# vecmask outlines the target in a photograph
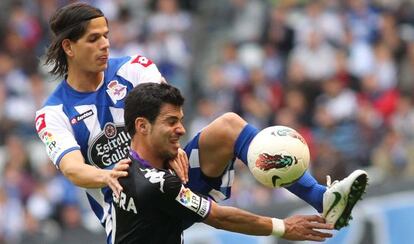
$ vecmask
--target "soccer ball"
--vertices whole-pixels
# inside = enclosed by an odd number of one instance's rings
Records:
[[[295,130],[289,127],[283,126],[271,126],[260,131],[252,140],[248,150],[247,157],[249,169],[257,180],[261,183],[266,186],[275,188],[289,186],[295,182],[304,174],[308,167],[310,158],[310,154],[308,146],[303,137]]]

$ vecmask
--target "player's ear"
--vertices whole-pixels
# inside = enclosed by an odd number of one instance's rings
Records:
[[[62,47],[67,56],[71,57],[73,56],[73,52],[70,40],[68,39],[64,39],[62,42]]]
[[[149,121],[146,119],[142,117],[137,117],[135,121],[135,128],[138,133],[146,135],[149,131]]]

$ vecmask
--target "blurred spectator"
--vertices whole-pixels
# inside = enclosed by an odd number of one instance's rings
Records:
[[[188,86],[188,71],[191,60],[191,51],[189,43],[191,37],[188,32],[190,31],[192,20],[191,15],[187,12],[179,8],[177,0],[158,0],[156,6],[155,12],[151,15],[149,17],[147,21],[147,28],[148,34],[147,45],[148,51],[147,55],[156,63],[158,68],[166,79],[166,80],[187,92]]]
[[[231,0],[232,7],[234,12],[234,18],[232,23],[231,32],[231,39],[238,43],[238,44],[250,42],[256,42],[260,40],[261,35],[265,21],[265,8],[264,1],[256,0]]]
[[[302,14],[298,15],[296,20],[294,23],[295,33],[297,45],[300,45],[304,43],[308,42],[309,35],[314,32],[318,31],[322,42],[327,42],[335,46],[340,46],[343,44],[345,37],[345,31],[344,24],[339,13],[338,12],[328,8],[325,6],[325,2],[321,0],[317,0],[315,1],[311,1],[305,6],[305,10]]]
[[[325,42],[320,32],[314,30],[308,32],[303,43],[299,43],[294,49],[291,54],[289,62],[294,64],[303,67],[305,78],[314,81],[320,81],[329,77],[334,73],[335,69],[335,52],[333,48]],[[313,62],[309,62],[310,59]]]
[[[346,0],[348,8],[346,12],[346,23],[353,37],[353,42],[357,42],[370,43],[374,42],[378,38],[379,26],[379,16],[377,11],[370,5],[371,1],[361,0]]]
[[[414,42],[411,42],[407,44],[407,48],[405,57],[402,59],[401,64],[399,68],[399,80],[398,87],[399,89],[409,93],[410,95],[414,94]]]
[[[347,164],[351,162],[345,161],[342,155],[333,145],[329,143],[324,141],[319,141],[321,142],[316,145],[318,154],[316,156],[313,160],[310,167],[312,174],[315,178],[321,184],[326,184],[326,176],[329,175],[332,177],[332,180],[338,180],[343,178],[347,176],[348,168]]]
[[[381,117],[387,124],[390,117],[395,111],[397,103],[397,100],[399,96],[399,92],[395,89],[382,89],[380,85],[378,80],[378,76],[374,75],[368,75],[363,78],[362,83],[362,87],[360,92],[358,95],[359,104],[362,106],[371,106]]]
[[[206,99],[209,99],[214,105],[215,110],[213,113],[215,117],[226,112],[232,110],[234,101],[234,85],[229,83],[226,78],[225,71],[222,67],[218,66],[213,66],[209,69],[208,76],[208,80],[204,83],[202,92],[201,93],[205,95]]]
[[[403,94],[399,97],[397,107],[395,112],[392,116],[390,120],[391,120],[391,128],[397,133],[401,136],[401,139],[404,144],[414,144],[414,112],[413,99],[411,95]]]
[[[412,144],[405,144],[401,139],[401,135],[392,130],[388,130],[385,134],[379,146],[373,151],[371,160],[374,164],[381,172],[383,174],[389,178],[401,176],[412,176],[414,172],[412,171],[414,162],[413,157],[414,156],[413,151],[414,148]]]
[[[371,71],[374,76],[375,74],[378,84],[380,90],[388,90],[396,88],[397,80],[397,74],[396,65],[393,59],[392,54],[389,49],[384,42],[378,42],[374,47],[374,58],[375,60],[373,70]]]
[[[236,87],[244,85],[247,79],[248,73],[246,67],[244,67],[238,58],[238,50],[236,44],[232,42],[227,42],[223,47],[222,53],[221,68],[223,71],[223,76],[227,84],[227,86]]]
[[[11,243],[9,244],[19,243],[20,238],[23,231],[23,207],[18,197],[14,197],[13,195],[9,195],[7,191],[3,185],[0,185],[0,242],[3,243]]]
[[[275,52],[280,54],[285,60],[288,55],[293,48],[294,44],[295,34],[293,29],[288,25],[286,15],[288,9],[280,7],[274,7],[270,9],[270,16],[266,24],[266,28],[264,28],[263,41],[264,43],[268,43],[268,46],[272,46]],[[267,47],[268,49],[271,47]]]
[[[200,131],[211,122],[214,120],[216,113],[215,114],[217,104],[214,101],[207,98],[202,98],[198,100],[197,104],[197,108],[195,117],[191,122],[188,128],[188,134],[190,135],[194,135]]]
[[[316,107],[323,107],[326,111],[328,116],[330,116],[334,121],[334,123],[339,123],[351,121],[354,121],[356,115],[357,105],[357,98],[356,93],[342,84],[338,79],[332,78],[324,81],[322,85],[323,89],[322,94],[317,97],[316,102]]]
[[[62,234],[59,238],[59,243],[66,244],[70,244],[78,242],[78,240],[82,240],[85,243],[93,244],[104,243],[105,241],[105,237],[100,235],[92,234],[82,225],[82,221],[81,212],[78,205],[68,204],[64,204],[61,209],[59,218],[63,224],[63,230]]]
[[[263,69],[266,81],[270,83],[279,83],[279,84],[283,83],[283,82],[285,78],[285,70],[284,72],[285,66],[285,61],[284,57],[280,54],[279,49],[277,49],[271,44],[273,43],[268,43],[263,46],[264,52]]]
[[[24,204],[34,191],[34,177],[33,172],[28,154],[26,148],[24,147],[22,139],[18,136],[13,134],[7,136],[5,145],[6,151],[6,164],[4,170],[4,182],[7,192],[11,196],[20,199]]]
[[[235,110],[250,123],[254,125],[258,128],[263,128],[268,125],[272,115],[272,113],[278,109],[281,103],[281,86],[266,83],[263,70],[258,68],[250,70],[250,76],[249,83],[244,86],[239,87],[237,91],[235,106]]]

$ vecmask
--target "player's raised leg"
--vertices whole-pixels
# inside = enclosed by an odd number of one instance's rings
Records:
[[[242,133],[247,124],[248,123],[235,113],[225,113],[225,114],[216,119],[201,131],[199,141],[199,154],[200,166],[204,174],[209,177],[216,177],[220,176],[231,161],[234,160],[237,155],[235,151],[237,147],[237,138],[242,137],[245,139],[244,144],[248,146],[253,137],[257,134],[258,129],[252,128],[247,132]]]
[[[250,143],[254,137],[258,134],[259,130],[249,124],[235,113],[226,113],[215,120],[201,132],[199,142],[199,152],[200,166],[204,174],[209,177],[217,177],[221,175],[228,164],[232,160],[236,157],[240,159],[243,163],[247,165],[247,154]],[[320,212],[322,212],[323,202],[323,195],[326,191],[326,187],[317,183],[317,181],[307,171],[300,180],[287,189],[307,202]]]
[[[259,130],[249,124],[235,113],[226,113],[215,120],[201,131],[198,143],[200,167],[204,175],[208,177],[220,177],[228,166],[237,156],[243,163],[247,165],[247,154],[250,143],[254,137],[258,134]],[[345,179],[334,184],[328,188],[318,183],[312,175],[308,171],[296,182],[287,189],[312,206],[325,217],[329,223],[333,223],[337,229],[346,225],[351,217],[351,210],[364,192],[367,180],[367,176],[364,171],[358,170]],[[341,195],[339,200],[336,200],[338,191]]]

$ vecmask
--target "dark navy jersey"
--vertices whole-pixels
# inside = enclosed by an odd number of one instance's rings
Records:
[[[118,179],[123,187],[123,191],[118,199],[114,197],[113,201],[115,213],[113,213],[113,219],[114,227],[112,236],[114,243],[131,243],[172,244],[183,243],[182,231],[190,224],[201,221],[206,218],[210,211],[211,203],[207,198],[193,192],[182,185],[180,179],[168,170],[161,170],[150,167],[145,161],[136,157],[131,157],[132,161],[128,171],[128,176]]]

